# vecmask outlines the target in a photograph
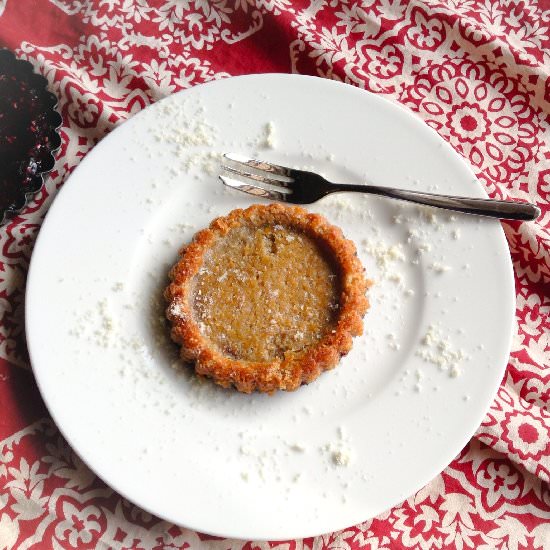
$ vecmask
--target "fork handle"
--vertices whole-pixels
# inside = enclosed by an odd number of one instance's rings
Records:
[[[444,209],[502,219],[529,221],[536,220],[542,211],[533,204],[526,202],[521,202],[472,198],[434,194],[379,186],[348,184],[332,184],[329,188],[329,193],[340,192],[358,192],[372,194],[416,203]]]

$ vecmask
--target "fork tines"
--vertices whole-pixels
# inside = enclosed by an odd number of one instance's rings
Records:
[[[278,165],[246,157],[242,155],[231,153],[226,153],[223,158],[229,161],[235,166],[233,166],[224,162],[221,168],[230,174],[237,176],[238,179],[220,175],[220,179],[225,185],[243,192],[268,199],[282,201],[287,201],[289,196],[292,192],[290,187],[294,180],[291,169]],[[269,186],[265,187],[258,185],[250,184],[250,180]]]
[[[267,172],[288,178],[293,179],[293,169],[275,164],[246,157],[246,156],[233,153],[224,153],[224,158],[238,164],[253,168],[263,172]]]

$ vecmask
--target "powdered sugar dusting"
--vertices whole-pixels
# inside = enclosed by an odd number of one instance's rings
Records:
[[[430,325],[421,342],[421,347],[417,350],[416,355],[422,358],[425,362],[433,364],[443,371],[449,371],[451,377],[456,378],[462,373],[458,366],[468,357],[462,349],[455,349],[451,343],[449,337],[444,335],[442,330],[439,326]]]

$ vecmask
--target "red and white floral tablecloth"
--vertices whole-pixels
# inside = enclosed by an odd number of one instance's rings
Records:
[[[550,548],[550,105],[550,2],[546,0],[211,0],[0,0],[0,44],[28,60],[46,77],[57,96],[63,117],[62,146],[47,186],[21,214],[0,229],[0,549],[58,548],[210,548],[215,549],[298,548],[454,548],[501,549]],[[468,160],[492,197],[528,199],[540,205],[543,215],[537,223],[503,223],[515,268],[517,299],[517,331],[508,368],[495,401],[474,438],[447,469],[414,496],[380,516],[337,533],[298,541],[263,543],[215,539],[161,521],[121,498],[89,471],[63,440],[44,408],[29,367],[24,338],[24,294],[27,267],[39,226],[56,192],[85,154],[112,128],[152,102],[174,92],[209,80],[251,72],[295,72],[340,80],[380,94],[413,110]]]

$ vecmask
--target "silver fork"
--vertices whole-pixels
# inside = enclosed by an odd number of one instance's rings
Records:
[[[248,183],[221,175],[219,176],[222,182],[227,186],[248,194],[277,201],[298,204],[310,204],[332,193],[349,192],[358,192],[372,194],[460,212],[496,218],[529,221],[537,219],[541,212],[539,208],[531,203],[441,195],[372,185],[334,183],[313,172],[294,169],[232,153],[225,153],[224,158],[233,164],[222,163],[223,170],[252,182]]]

